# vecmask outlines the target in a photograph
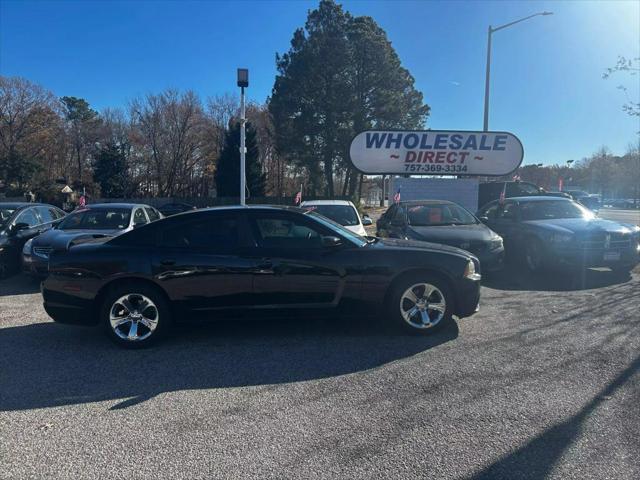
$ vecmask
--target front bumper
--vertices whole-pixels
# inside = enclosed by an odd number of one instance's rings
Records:
[[[45,287],[46,281],[41,284],[41,291],[43,299],[43,306],[48,315],[57,323],[84,325],[96,325],[99,320],[94,308],[93,302],[89,300],[79,298],[76,296],[63,293],[59,291],[50,290]]]
[[[22,269],[24,273],[31,276],[42,279],[48,275],[48,261],[39,258],[35,256],[23,254],[22,259]]]
[[[480,294],[480,280],[473,280],[465,278],[460,281],[456,293],[456,308],[455,315],[461,318],[470,316],[477,312],[479,308]]]
[[[505,258],[505,252],[504,247],[500,247],[500,248],[484,253],[475,254],[478,258],[480,262],[482,271],[485,272],[493,272],[501,270],[504,266]]]
[[[558,248],[552,251],[547,263],[550,266],[556,265],[579,268],[587,268],[608,267],[612,268],[621,267],[632,267],[640,262],[640,250],[636,244],[624,249],[570,249]]]

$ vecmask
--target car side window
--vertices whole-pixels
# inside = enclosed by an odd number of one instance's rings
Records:
[[[277,216],[260,216],[253,219],[253,229],[259,246],[265,248],[305,249],[322,247],[322,231],[301,219],[294,218],[287,216]]]
[[[54,219],[59,219],[64,217],[65,215],[65,213],[61,210],[57,208],[53,207],[49,208],[49,209]]]
[[[147,220],[143,208],[137,208],[134,213],[134,217],[133,219],[134,225],[143,225],[149,222]]]
[[[29,208],[20,214],[16,219],[15,224],[22,223],[28,224],[30,228],[33,227],[41,223],[36,214],[34,208]]]
[[[383,214],[382,218],[384,221],[388,221],[392,218],[395,213],[396,209],[398,208],[397,205],[393,205]]]
[[[198,218],[188,221],[174,222],[160,232],[160,246],[168,248],[203,249],[219,253],[229,252],[239,245],[239,224],[237,219],[230,217],[210,216],[206,218]]]
[[[57,219],[57,217],[54,212],[53,208],[42,206],[38,206],[40,207],[35,207],[39,215],[42,222],[43,223],[49,223]]]
[[[160,217],[156,211],[152,208],[145,207],[146,212],[149,218],[149,221],[152,222],[159,219]]]

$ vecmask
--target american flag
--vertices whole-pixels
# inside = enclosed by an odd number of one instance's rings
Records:
[[[563,189],[563,178],[559,178],[558,183],[558,189],[561,193]]]
[[[400,203],[401,199],[400,187],[394,195],[393,198],[394,203]]]
[[[302,197],[302,192],[301,190],[297,192],[295,197],[294,202],[295,205],[299,205],[301,203]]]
[[[79,199],[79,206],[81,207],[85,207],[86,205],[86,199],[84,195],[81,195]]]
[[[504,185],[502,190],[500,194],[499,200],[499,204],[504,204],[506,196],[506,192],[507,182],[504,182]]]

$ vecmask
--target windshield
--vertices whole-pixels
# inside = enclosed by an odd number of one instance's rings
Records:
[[[365,238],[355,233],[336,222],[324,216],[313,211],[307,211],[306,213],[317,221],[322,224],[326,227],[334,231],[338,234],[349,239],[350,240],[360,246],[365,246],[368,242]]]
[[[427,205],[412,205],[408,206],[408,221],[411,226],[430,226],[453,225],[465,225],[478,223],[475,217],[464,208],[454,204],[431,204]]]
[[[305,205],[303,208],[320,214],[344,226],[354,226],[359,225],[360,222],[356,211],[351,205]]]
[[[521,217],[523,221],[532,220],[540,220],[572,218],[582,218],[589,219],[594,218],[594,214],[587,209],[574,202],[568,201],[540,201],[538,202],[525,202],[520,204]]]
[[[119,230],[126,229],[129,225],[131,213],[130,209],[115,208],[113,209],[106,208],[93,210],[90,209],[76,212],[69,215],[59,224],[58,229],[63,230],[83,229],[84,230]]]
[[[11,217],[15,211],[16,209],[14,208],[0,207],[0,226],[4,226]]]

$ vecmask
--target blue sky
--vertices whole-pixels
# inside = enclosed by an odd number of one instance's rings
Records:
[[[581,159],[605,144],[616,154],[623,154],[629,144],[638,141],[639,122],[620,111],[625,95],[615,87],[625,83],[632,98],[640,98],[640,78],[621,75],[607,81],[600,78],[605,68],[616,63],[617,56],[640,57],[640,1],[507,2],[463,1],[378,1],[342,1],[345,8],[355,15],[370,15],[386,30],[404,65],[411,71],[433,112],[427,126],[436,129],[482,129],[487,25],[499,25],[544,9],[554,11],[554,16],[537,17],[494,34],[493,47],[490,130],[508,130],[520,137],[525,147],[525,163],[563,163],[568,159]],[[194,90],[203,97],[235,90],[235,70],[239,65],[251,68],[250,99],[263,102],[271,91],[275,73],[275,53],[287,51],[294,29],[304,24],[307,11],[318,4],[314,1],[131,1],[0,1],[0,74],[25,77],[52,90],[57,96],[72,95],[86,98],[97,110],[110,106],[125,106],[132,97],[170,87]]]

